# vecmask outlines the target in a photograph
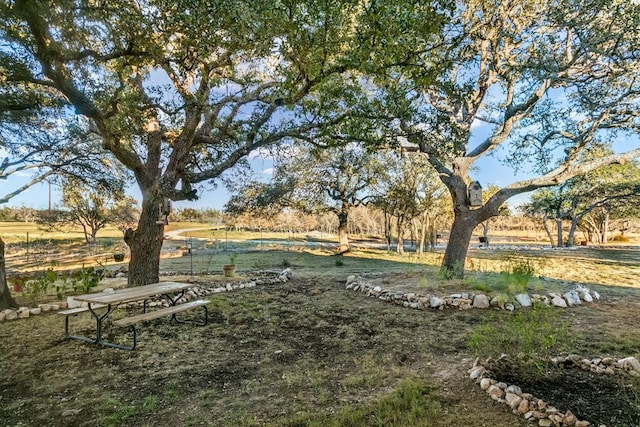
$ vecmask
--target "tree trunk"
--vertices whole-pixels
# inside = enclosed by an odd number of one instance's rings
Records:
[[[385,237],[387,245],[387,251],[390,251],[391,243],[392,239],[391,230],[391,215],[386,211],[384,212],[385,228]]]
[[[488,247],[489,245],[488,233],[489,227],[489,221],[491,220],[487,220],[482,223],[483,231],[483,236],[484,240],[483,245],[484,247]]]
[[[604,214],[604,219],[603,217],[601,235],[602,236],[601,241],[603,244],[608,242],[609,219],[609,216],[608,212]]]
[[[4,252],[5,249],[4,242],[0,237],[0,310],[4,310],[10,308],[18,308],[18,305],[11,295],[9,289],[8,284],[6,278],[6,270]]]
[[[577,216],[573,216],[571,220],[571,223],[568,235],[567,244],[565,246],[570,247],[574,246],[575,242],[575,231],[576,231],[579,218]]]
[[[339,243],[338,252],[341,253],[349,251],[350,247],[349,239],[348,234],[348,211],[344,210],[340,210],[337,215],[339,220],[338,231],[338,235]]]
[[[563,244],[563,236],[562,221],[561,217],[557,217],[555,218],[557,229],[557,247],[561,247]]]
[[[128,279],[128,286],[138,286],[159,282],[159,270],[160,254],[163,242],[164,230],[164,223],[158,223],[160,218],[160,208],[162,199],[159,195],[153,197],[143,198],[142,209],[138,225],[136,230],[128,229],[125,233],[124,240],[129,247],[131,256],[129,264]]]
[[[427,240],[428,236],[427,235],[429,227],[428,222],[428,217],[424,214],[418,226],[416,224],[417,232],[417,253],[422,254],[424,253]]]
[[[548,223],[548,215],[545,213],[543,217],[543,228],[546,233],[548,238],[550,242],[550,246],[554,248],[554,240],[550,229]]]
[[[396,253],[400,255],[404,254],[404,244],[403,240],[404,228],[404,223],[403,219],[400,215],[397,219],[396,224],[397,239],[396,246]]]
[[[472,215],[470,210],[466,212],[455,212],[454,221],[450,232],[449,241],[445,251],[442,265],[442,269],[447,277],[463,278],[464,274],[464,267],[469,245],[473,231],[479,223],[476,215]]]

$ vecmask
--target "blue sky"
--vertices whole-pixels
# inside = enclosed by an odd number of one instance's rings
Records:
[[[484,188],[489,184],[493,184],[503,186],[515,181],[512,169],[502,164],[494,157],[485,157],[477,161],[478,171],[473,175],[473,179],[478,180]],[[18,207],[23,206],[32,207],[38,209],[46,209],[49,204],[49,187],[47,183],[39,183],[12,199],[6,206]],[[181,209],[187,207],[200,209],[205,208],[221,209],[230,197],[223,185],[219,184],[216,189],[209,189],[201,193],[200,199],[194,202],[180,202],[174,203],[174,208]],[[3,195],[25,183],[29,180],[29,176],[16,174],[3,181],[0,181],[0,191]],[[255,174],[267,178],[271,172],[272,160],[255,157],[251,161]],[[53,185],[51,191],[51,202],[53,206],[60,203],[60,191]],[[527,199],[527,195],[511,199],[509,203],[512,207]],[[134,198],[140,200],[140,195],[134,185],[129,192]]]

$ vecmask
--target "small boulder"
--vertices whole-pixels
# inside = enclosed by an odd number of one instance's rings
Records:
[[[522,293],[524,294],[517,294],[515,297],[516,301],[523,307],[531,307],[532,305],[532,301],[528,294]]]
[[[579,305],[582,303],[579,296],[578,292],[574,290],[573,290],[564,294],[563,296],[569,306]]]
[[[476,366],[469,371],[469,378],[475,380],[476,380],[482,377],[486,371],[486,369],[482,366]]]
[[[434,297],[431,298],[429,302],[429,307],[433,308],[437,308],[441,307],[444,303],[444,301],[440,298],[434,296]]]
[[[487,393],[491,396],[497,398],[501,398],[503,397],[505,393],[504,392],[501,388],[496,385],[492,385],[487,389]]]
[[[521,400],[518,406],[515,410],[515,413],[522,415],[528,412],[530,409],[529,401],[525,399],[521,399]]]
[[[515,393],[507,392],[505,396],[505,402],[509,405],[511,409],[515,409],[519,406],[522,401],[522,398],[516,394]]]
[[[479,308],[483,309],[491,307],[490,306],[490,301],[488,297],[486,295],[482,294],[478,294],[474,296],[472,306],[475,308]]]
[[[569,410],[563,415],[562,421],[563,425],[568,426],[574,426],[578,420],[576,416]]]

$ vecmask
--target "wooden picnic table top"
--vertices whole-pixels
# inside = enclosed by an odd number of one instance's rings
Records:
[[[104,292],[80,295],[73,297],[75,300],[92,304],[107,304],[124,303],[147,299],[153,296],[182,291],[195,286],[193,283],[171,282],[160,282],[153,284],[145,285],[137,287],[126,288],[114,290],[110,292]]]

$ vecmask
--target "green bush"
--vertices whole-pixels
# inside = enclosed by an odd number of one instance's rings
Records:
[[[72,289],[76,292],[81,292],[85,293],[88,292],[99,284],[100,281],[103,277],[103,270],[97,270],[93,267],[89,267],[87,268],[83,268],[72,273],[70,275],[68,278],[71,284]]]
[[[41,298],[45,295],[52,284],[55,283],[58,278],[57,273],[51,268],[39,273],[35,278],[29,280],[24,284],[23,295],[24,296],[29,299],[36,305],[41,302]]]

